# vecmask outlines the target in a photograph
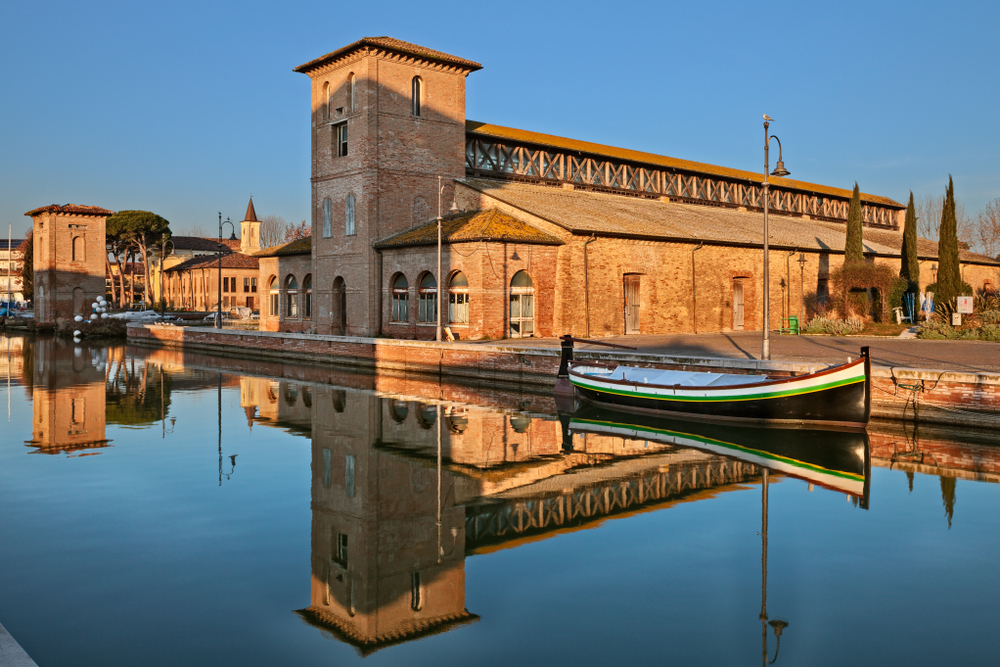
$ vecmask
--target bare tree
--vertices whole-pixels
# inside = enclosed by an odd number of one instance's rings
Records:
[[[260,227],[260,234],[259,241],[262,248],[272,247],[286,242],[286,236],[289,224],[282,216],[269,215],[263,217]]]
[[[928,194],[914,201],[917,219],[918,236],[937,242],[938,238],[944,200],[944,195],[936,195]],[[967,214],[964,204],[956,202],[956,216],[958,236],[959,240],[974,245],[977,241],[976,220]]]
[[[1000,196],[988,203],[978,215],[976,221],[975,237],[977,248],[984,254],[991,257],[1000,257]]]
[[[183,236],[190,236],[195,237],[208,238],[209,235],[205,227],[200,223],[195,223],[179,229],[177,234]]]

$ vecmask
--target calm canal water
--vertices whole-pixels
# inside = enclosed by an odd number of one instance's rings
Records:
[[[972,435],[870,429],[869,437],[677,424],[591,410],[557,414],[552,398],[516,389],[453,385],[426,378],[360,375],[331,370],[56,340],[1,337],[0,467],[0,621],[40,665],[403,665],[616,664],[755,665],[774,658],[777,665],[996,664],[1000,623],[1000,449]]]

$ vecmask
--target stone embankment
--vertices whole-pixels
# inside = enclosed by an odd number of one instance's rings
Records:
[[[561,355],[558,349],[514,347],[496,343],[451,343],[232,330],[166,325],[131,324],[127,330],[130,344],[179,348],[244,359],[302,362],[368,370],[429,374],[482,383],[513,383],[534,386],[541,392],[554,385]],[[872,372],[872,417],[878,419],[903,419],[927,423],[994,428],[1000,424],[1000,374],[875,366]],[[754,374],[764,372],[772,376],[791,376],[817,371],[826,365],[810,362],[785,362],[584,350],[576,350],[575,359],[631,364],[670,369],[713,371]]]

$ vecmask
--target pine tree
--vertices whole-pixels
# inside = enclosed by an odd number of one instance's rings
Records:
[[[956,209],[952,179],[949,175],[949,183],[942,211],[941,223],[939,233],[938,256],[937,292],[935,296],[935,302],[944,306],[951,313],[955,306],[955,299],[962,287],[959,264],[959,249],[957,233]]]
[[[859,189],[856,182],[849,209],[846,233],[844,265],[864,262],[863,245],[863,220]]]
[[[907,291],[916,294],[919,290],[919,276],[920,270],[917,249],[917,223],[913,195],[911,190],[905,217],[901,258],[900,276],[906,279],[909,283]]]

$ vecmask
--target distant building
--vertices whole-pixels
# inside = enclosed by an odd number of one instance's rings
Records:
[[[219,297],[219,265],[220,243],[218,239],[184,236],[172,236],[170,249],[164,264],[163,286],[167,308],[175,310],[210,311],[216,309]],[[241,223],[241,240],[223,239],[221,243],[222,261],[221,292],[223,309],[245,307],[254,310],[259,308],[258,290],[259,262],[254,253],[259,250],[259,225],[251,197],[245,218]],[[158,300],[160,281],[158,271],[153,271],[153,288]]]
[[[0,239],[0,302],[12,301],[17,302],[24,302],[23,286],[20,275],[23,263],[19,249],[23,241],[19,239]]]

